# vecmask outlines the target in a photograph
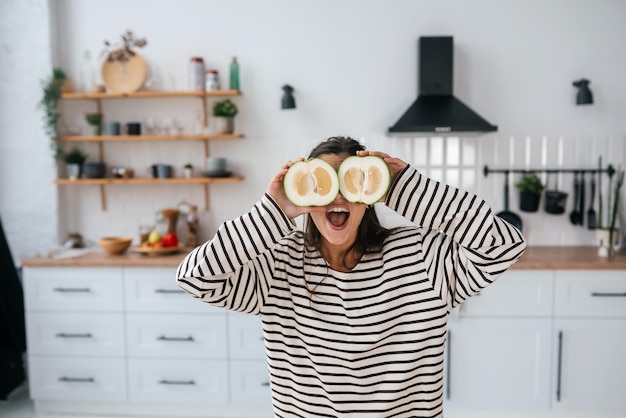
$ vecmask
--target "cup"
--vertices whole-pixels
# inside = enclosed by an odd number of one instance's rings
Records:
[[[171,178],[172,176],[172,166],[167,164],[154,164],[152,165],[151,166],[151,172],[153,177],[156,178]]]
[[[120,135],[120,123],[118,122],[106,122],[105,125],[104,134],[107,135]]]
[[[207,174],[210,176],[213,175],[222,175],[226,173],[226,159],[221,157],[208,157],[206,161]]]
[[[130,122],[126,124],[128,136],[129,135],[141,135],[141,124],[138,122]]]

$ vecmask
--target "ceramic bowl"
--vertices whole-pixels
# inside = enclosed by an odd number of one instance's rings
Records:
[[[112,254],[121,254],[125,252],[130,246],[132,242],[132,237],[120,236],[113,236],[109,237],[104,237],[100,239],[100,245],[107,253]]]

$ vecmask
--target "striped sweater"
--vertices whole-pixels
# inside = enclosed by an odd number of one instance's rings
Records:
[[[221,225],[214,238],[192,251],[178,267],[177,280],[180,288],[213,305],[260,316],[262,322],[275,417],[443,417],[443,370],[447,316],[453,308],[492,282],[521,256],[527,244],[518,230],[494,215],[486,203],[476,196],[432,180],[408,166],[398,177],[389,191],[386,204],[416,225],[395,228],[379,251],[365,254],[351,272],[339,272],[330,268],[316,249],[306,246],[303,235],[269,195],[263,196],[250,212]]]

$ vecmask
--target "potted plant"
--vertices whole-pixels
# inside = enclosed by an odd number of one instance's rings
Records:
[[[100,135],[101,135],[101,125],[103,117],[103,115],[99,113],[88,113],[85,117],[87,122],[89,125],[91,130],[90,134],[95,136]]]
[[[234,116],[238,113],[238,109],[236,105],[229,99],[219,101],[215,102],[212,109],[213,110],[213,114],[216,118],[216,133],[234,133]]]
[[[189,163],[188,163],[184,165],[184,170],[183,170],[185,179],[186,178],[192,178],[193,176],[193,165]]]
[[[70,180],[75,180],[81,177],[82,167],[88,155],[78,148],[74,148],[67,153],[63,153],[63,160],[65,161],[67,169],[67,173]]]
[[[545,187],[535,172],[527,172],[522,177],[516,186],[520,194],[520,210],[527,212],[536,212],[538,209],[541,195]]]
[[[65,72],[59,68],[53,68],[52,75],[47,79],[42,81],[43,95],[38,105],[44,112],[45,131],[49,138],[49,145],[55,159],[59,159],[63,154],[58,142],[58,125],[60,114],[58,111],[58,104],[67,78]]]

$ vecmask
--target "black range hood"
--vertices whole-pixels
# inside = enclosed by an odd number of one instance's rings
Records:
[[[497,126],[491,124],[458,99],[453,96],[453,36],[444,37],[419,37],[419,51],[418,98],[396,123],[387,131],[392,135],[406,135],[414,133],[479,133],[497,131]]]

